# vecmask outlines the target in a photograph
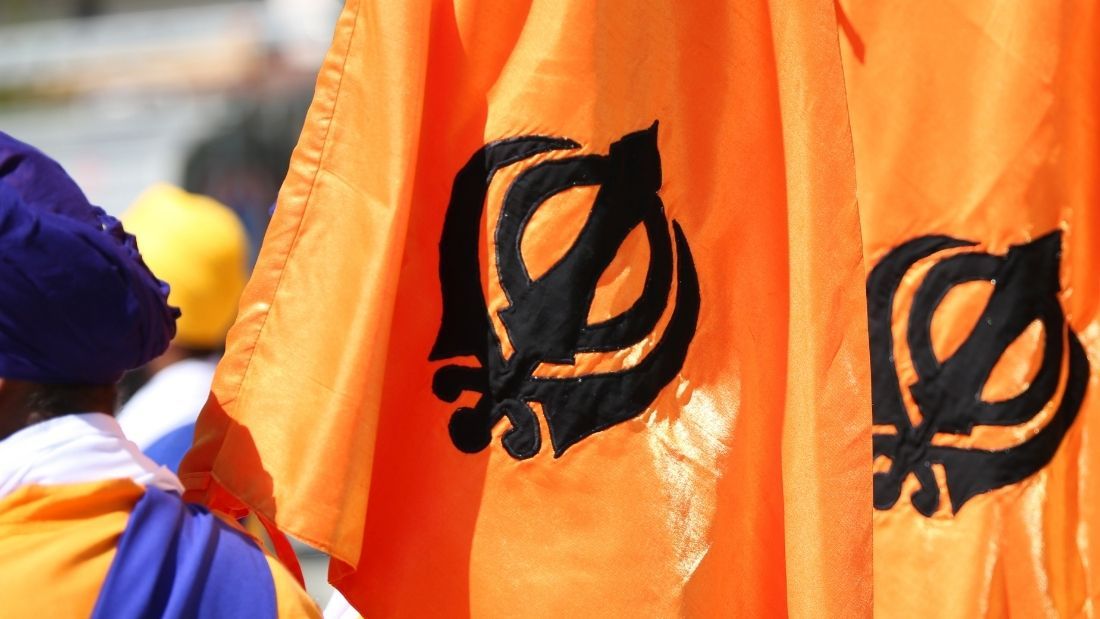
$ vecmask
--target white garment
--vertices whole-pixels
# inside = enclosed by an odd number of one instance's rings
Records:
[[[361,619],[362,616],[355,610],[340,592],[335,591],[331,597],[323,612],[324,619]]]
[[[123,478],[129,478],[142,485],[150,485],[167,491],[182,493],[182,486],[178,478],[166,468],[158,465],[142,454],[136,445],[125,437],[117,421],[111,416],[102,413],[66,414],[34,424],[17,432],[0,442],[0,500],[24,485],[54,485],[89,482]]]
[[[157,373],[140,389],[135,393],[118,414],[118,420],[126,435],[143,450],[147,450],[156,441],[170,432],[195,422],[208,397],[217,361],[209,358],[183,360],[172,364]]]

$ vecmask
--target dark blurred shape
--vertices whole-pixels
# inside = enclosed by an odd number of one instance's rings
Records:
[[[270,211],[287,170],[291,154],[302,128],[313,91],[304,89],[270,99],[241,101],[225,121],[195,143],[185,158],[182,185],[188,191],[210,196],[234,209],[242,219],[251,241],[253,263],[270,217]]]
[[[105,15],[141,11],[222,4],[257,2],[261,0],[0,0],[0,23],[27,22],[71,18],[83,19]]]
[[[93,17],[102,13],[103,9],[101,0],[77,0],[73,10],[75,16],[81,18]]]

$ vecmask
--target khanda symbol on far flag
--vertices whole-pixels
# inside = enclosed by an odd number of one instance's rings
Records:
[[[681,369],[696,328],[700,303],[699,282],[686,237],[677,222],[668,222],[658,191],[662,183],[656,121],[650,128],[629,134],[610,145],[608,154],[564,154],[581,146],[570,139],[530,136],[498,140],[479,149],[456,175],[440,241],[440,276],[443,300],[442,322],[429,359],[433,361],[473,356],[480,366],[448,364],[435,371],[432,391],[443,401],[455,403],[463,392],[481,394],[473,407],[459,407],[452,415],[448,427],[453,444],[464,453],[482,452],[491,442],[493,429],[505,417],[510,425],[501,438],[502,446],[514,459],[528,459],[539,452],[543,441],[535,410],[540,408],[556,458],[584,438],[641,414]],[[590,212],[570,246],[560,248],[556,261],[542,274],[532,274],[521,246],[531,218],[552,198],[576,186],[597,188]],[[628,237],[639,226],[643,226],[650,253],[642,292],[628,309],[610,318],[590,324],[589,315],[600,281]],[[499,336],[483,290],[479,248],[486,198],[503,194],[493,236],[485,242],[495,255],[495,272],[507,304],[496,312],[506,341]],[[634,363],[617,362],[617,367],[564,376],[542,371],[547,366],[575,366],[579,354],[618,353],[651,340],[657,342]],[[521,166],[504,192],[491,192],[494,183],[510,166]],[[671,300],[673,305],[662,331],[659,326]]]
[[[872,370],[875,474],[874,503],[877,510],[890,510],[900,498],[906,478],[914,476],[918,485],[908,498],[919,513],[931,517],[941,506],[941,488],[932,466],[941,466],[953,514],[974,496],[1022,481],[1049,463],[1078,413],[1088,381],[1089,364],[1081,343],[1068,325],[1059,300],[1061,232],[1055,232],[997,255],[974,250],[975,243],[944,236],[924,236],[905,243],[889,252],[870,273],[867,286]],[[974,282],[990,283],[992,290],[971,331],[951,354],[938,353],[934,344],[933,318],[955,287]],[[983,395],[999,361],[1018,339],[1027,344],[1038,340],[1021,337],[1036,321],[1042,325],[1042,343],[1033,345],[1041,358],[1029,383],[1020,392],[999,400]],[[909,415],[895,354],[894,324],[895,298],[906,279],[915,287],[903,332],[915,380],[907,389],[920,416]],[[978,444],[979,434],[1000,439],[999,444]],[[922,278],[919,265],[930,263]]]

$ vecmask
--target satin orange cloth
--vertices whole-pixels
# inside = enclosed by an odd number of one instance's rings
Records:
[[[1038,292],[1051,285],[1061,291],[1045,293],[1069,325],[1052,331],[1035,321],[1003,352],[994,346],[969,357],[980,363],[1000,359],[979,395],[987,402],[1004,401],[1024,392],[1037,381],[1045,343],[1055,338],[1065,349],[1052,360],[1058,388],[1030,418],[1003,426],[979,423],[968,433],[936,432],[932,444],[954,446],[982,461],[965,473],[983,476],[1003,469],[984,454],[1019,447],[1019,453],[1036,453],[1038,433],[1052,425],[1063,402],[1073,403],[1074,388],[1086,390],[1073,421],[1048,465],[1016,470],[1024,478],[966,499],[957,483],[953,488],[942,464],[931,465],[940,496],[930,517],[920,513],[909,496],[922,485],[909,474],[894,506],[874,511],[875,615],[883,617],[1093,617],[1100,584],[1097,555],[1100,450],[1096,446],[1100,417],[1095,391],[1100,358],[1100,284],[1097,280],[1100,184],[1100,57],[1095,46],[1100,34],[1100,14],[1094,2],[1007,3],[982,0],[911,3],[841,0],[839,16],[865,246],[869,268],[881,264],[901,244],[926,235],[942,235],[976,244],[932,253],[907,271],[893,302],[893,347],[907,414],[916,424],[945,408],[918,405],[912,396],[919,379],[907,333],[920,285],[954,254],[999,256],[1052,234],[1061,235],[1054,273],[1022,282],[981,280],[952,287],[931,317],[932,348],[941,362],[951,357],[980,329],[979,315],[997,330],[996,316],[983,313],[996,289]],[[1071,377],[1070,341],[1080,339],[1089,364],[1082,382]],[[891,460],[880,454],[875,471],[885,475]],[[875,425],[876,437],[896,431],[888,425]]]
[[[870,611],[870,408],[862,256],[851,144],[833,4],[650,0],[410,1],[351,1],[345,7],[285,184],[181,476],[191,496],[233,514],[256,510],[287,532],[332,554],[332,582],[367,616],[674,616],[867,616]],[[494,365],[493,414],[517,415],[494,422],[486,445],[473,426],[456,442],[447,430],[457,407],[478,407],[478,378],[453,394],[432,381],[450,364],[474,369],[496,354],[530,360],[514,384]],[[482,347],[461,358],[437,354],[444,308],[440,271],[452,269],[480,285],[460,289],[467,318],[488,321]],[[641,309],[661,308],[657,324],[629,346],[583,348],[579,338],[629,310],[661,267],[675,269],[675,281]],[[579,273],[607,256],[590,297],[509,297],[505,288],[544,279],[561,263],[569,285],[583,286]],[[642,384],[659,388],[631,417],[602,422],[628,410],[625,376],[673,358],[667,347],[687,343],[686,356],[665,375]],[[646,207],[648,215],[616,246],[580,240],[598,207],[610,220]],[[557,184],[514,237],[507,219],[512,187],[519,208],[534,198],[519,179]],[[455,202],[474,211],[472,233],[443,237]],[[500,140],[547,149],[511,158],[478,150]],[[472,272],[451,261],[451,242],[475,247],[479,261]],[[552,399],[589,383],[604,380],[598,398]],[[581,331],[549,331],[583,309]],[[691,317],[693,278],[698,282],[698,316]],[[481,185],[486,200],[457,200]],[[531,353],[553,339],[564,349]],[[469,333],[458,327],[449,335],[469,343]]]

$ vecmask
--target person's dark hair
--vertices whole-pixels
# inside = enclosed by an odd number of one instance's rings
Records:
[[[46,384],[36,384],[27,395],[24,408],[46,417],[54,417],[66,414],[76,413],[99,412],[113,414],[117,403],[118,393],[115,385]]]

